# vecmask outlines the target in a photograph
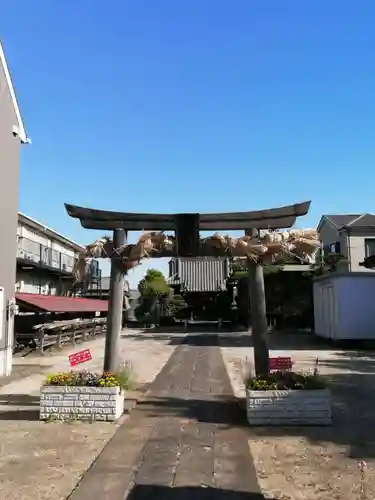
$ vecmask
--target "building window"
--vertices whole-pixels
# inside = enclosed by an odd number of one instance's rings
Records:
[[[323,247],[323,251],[324,255],[335,254],[340,254],[341,252],[341,246],[340,242],[337,242],[326,245]]]
[[[365,240],[365,258],[366,258],[372,255],[375,255],[375,238],[368,238],[366,239]]]
[[[341,246],[340,242],[336,242],[330,245],[330,253],[339,254],[341,253]]]

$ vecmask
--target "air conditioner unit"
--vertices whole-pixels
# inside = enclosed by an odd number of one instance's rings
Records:
[[[25,259],[28,260],[35,262],[38,262],[39,261],[38,257],[32,254],[25,254]]]

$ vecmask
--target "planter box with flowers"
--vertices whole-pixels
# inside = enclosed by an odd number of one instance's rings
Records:
[[[315,370],[314,374],[307,375],[284,371],[277,371],[265,377],[256,377],[249,376],[246,381],[246,400],[248,422],[252,425],[330,425],[332,421],[331,416],[331,393]]]
[[[127,369],[117,373],[107,373],[97,374],[89,372],[80,372],[74,371],[50,375],[41,389],[40,402],[40,420],[56,419],[67,420],[71,419],[82,420],[115,421],[121,416],[124,410],[124,391],[130,386],[130,377]]]

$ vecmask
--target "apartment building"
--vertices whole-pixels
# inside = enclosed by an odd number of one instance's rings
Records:
[[[26,215],[19,212],[18,218],[17,239],[17,253],[16,292],[50,295],[66,295],[71,293],[74,281],[73,270],[79,253],[83,250],[83,246],[77,243]],[[92,269],[90,274],[93,279],[100,276],[99,261],[93,260],[91,264]]]

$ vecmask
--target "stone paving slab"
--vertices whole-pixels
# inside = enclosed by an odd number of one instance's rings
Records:
[[[257,481],[254,467],[247,443],[249,432],[242,413],[235,399],[217,341],[217,337],[201,335],[195,339],[194,345],[188,345],[192,339],[190,334],[184,344],[178,347],[150,387],[148,394],[136,407],[130,417],[118,431],[70,496],[68,500],[91,500],[95,497],[104,500],[117,500],[174,499],[191,498],[192,492],[199,498],[262,500],[262,496]]]

